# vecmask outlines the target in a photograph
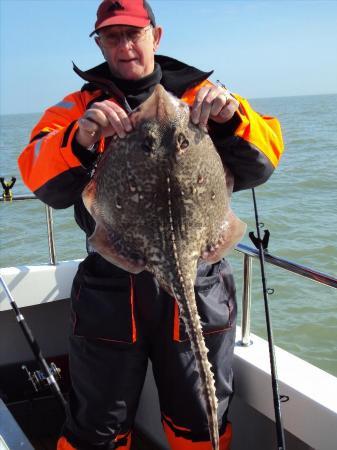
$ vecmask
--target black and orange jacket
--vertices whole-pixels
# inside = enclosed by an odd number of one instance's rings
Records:
[[[24,183],[39,199],[55,208],[65,208],[75,204],[75,216],[78,223],[87,234],[91,234],[94,226],[93,221],[84,208],[81,198],[81,192],[90,179],[92,168],[98,154],[104,150],[105,144],[104,139],[100,142],[95,155],[79,146],[74,139],[78,126],[78,120],[92,103],[106,99],[110,99],[122,104],[116,98],[116,84],[133,108],[150,95],[158,81],[169,91],[189,104],[193,103],[196,94],[200,87],[209,84],[208,78],[213,72],[204,72],[166,56],[156,56],[156,68],[154,74],[148,77],[148,85],[141,84],[141,92],[137,92],[137,81],[132,92],[128,92],[128,83],[113,79],[106,62],[86,72],[74,70],[87,81],[81,90],[70,94],[61,101],[47,110],[32,131],[30,143],[23,151],[19,157],[18,163]],[[279,122],[275,118],[261,115],[254,111],[246,100],[237,95],[234,95],[240,103],[239,109],[231,120],[225,124],[209,123],[209,132],[223,161],[231,170],[234,176],[234,191],[254,187],[266,181],[277,165],[283,150],[283,144]]]

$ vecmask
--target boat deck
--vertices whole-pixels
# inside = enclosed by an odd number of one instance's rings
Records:
[[[132,435],[132,439],[131,450],[162,450],[158,446],[150,441],[146,436],[142,434],[139,430],[135,429]],[[36,438],[30,438],[30,442],[35,450],[55,450],[57,442],[58,436],[54,436],[52,437],[42,437],[38,439]]]
[[[32,401],[26,401],[16,402],[6,405],[0,399],[0,449],[3,450],[41,450],[55,450],[60,432],[64,419],[64,414],[58,403],[54,398],[49,396],[44,398],[38,398]],[[136,428],[132,432],[132,441],[131,450],[162,450],[161,446],[155,443],[146,435]]]

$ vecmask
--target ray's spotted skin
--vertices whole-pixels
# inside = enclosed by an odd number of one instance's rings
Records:
[[[166,92],[159,84],[153,93],[130,117],[134,130],[123,139],[113,139],[109,147],[104,153],[93,177],[83,193],[84,204],[96,221],[95,231],[89,240],[94,249],[110,262],[134,274],[146,270],[153,273],[163,288],[177,299],[181,316],[184,321],[194,354],[207,416],[210,435],[214,450],[219,448],[217,401],[213,374],[207,358],[207,352],[195,299],[194,288],[198,259],[202,258],[211,263],[217,262],[234,247],[244,234],[246,226],[230,209],[230,198],[233,184],[232,175],[224,166],[208,134],[190,121],[190,111],[187,105]]]

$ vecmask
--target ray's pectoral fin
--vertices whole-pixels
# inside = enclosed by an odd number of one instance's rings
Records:
[[[109,231],[101,224],[98,221],[94,233],[90,236],[89,241],[90,245],[104,258],[111,263],[129,272],[137,274],[144,270],[146,264],[144,258],[136,252],[130,249],[120,237]]]
[[[210,263],[216,263],[232,250],[235,246],[243,237],[245,233],[247,225],[236,216],[230,208],[226,220],[221,229],[219,235],[218,241],[207,245],[205,251],[202,252],[201,258],[205,260]]]
[[[86,186],[82,194],[82,199],[85,206],[88,211],[92,216],[94,212],[95,199],[96,189],[96,182],[93,178]]]

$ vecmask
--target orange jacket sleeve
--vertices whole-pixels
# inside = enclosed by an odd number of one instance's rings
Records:
[[[65,208],[74,203],[91,177],[87,169],[81,165],[80,159],[73,153],[72,142],[78,128],[77,121],[84,113],[88,99],[88,93],[76,92],[67,96],[60,102],[46,110],[39,122],[33,129],[30,142],[20,155],[18,161],[20,171],[24,182],[29,189],[35,193],[37,197],[54,208]]]
[[[276,118],[262,115],[253,110],[248,101],[238,95],[232,94],[239,102],[239,108],[231,120],[224,124],[219,124],[209,120],[209,133],[223,161],[230,169],[234,176],[234,191],[255,187],[266,181],[271,175],[278,164],[283,152],[283,142],[280,124]],[[196,93],[203,85],[213,85],[210,81],[206,80],[200,84],[185,92],[182,99],[189,104],[193,104]]]

